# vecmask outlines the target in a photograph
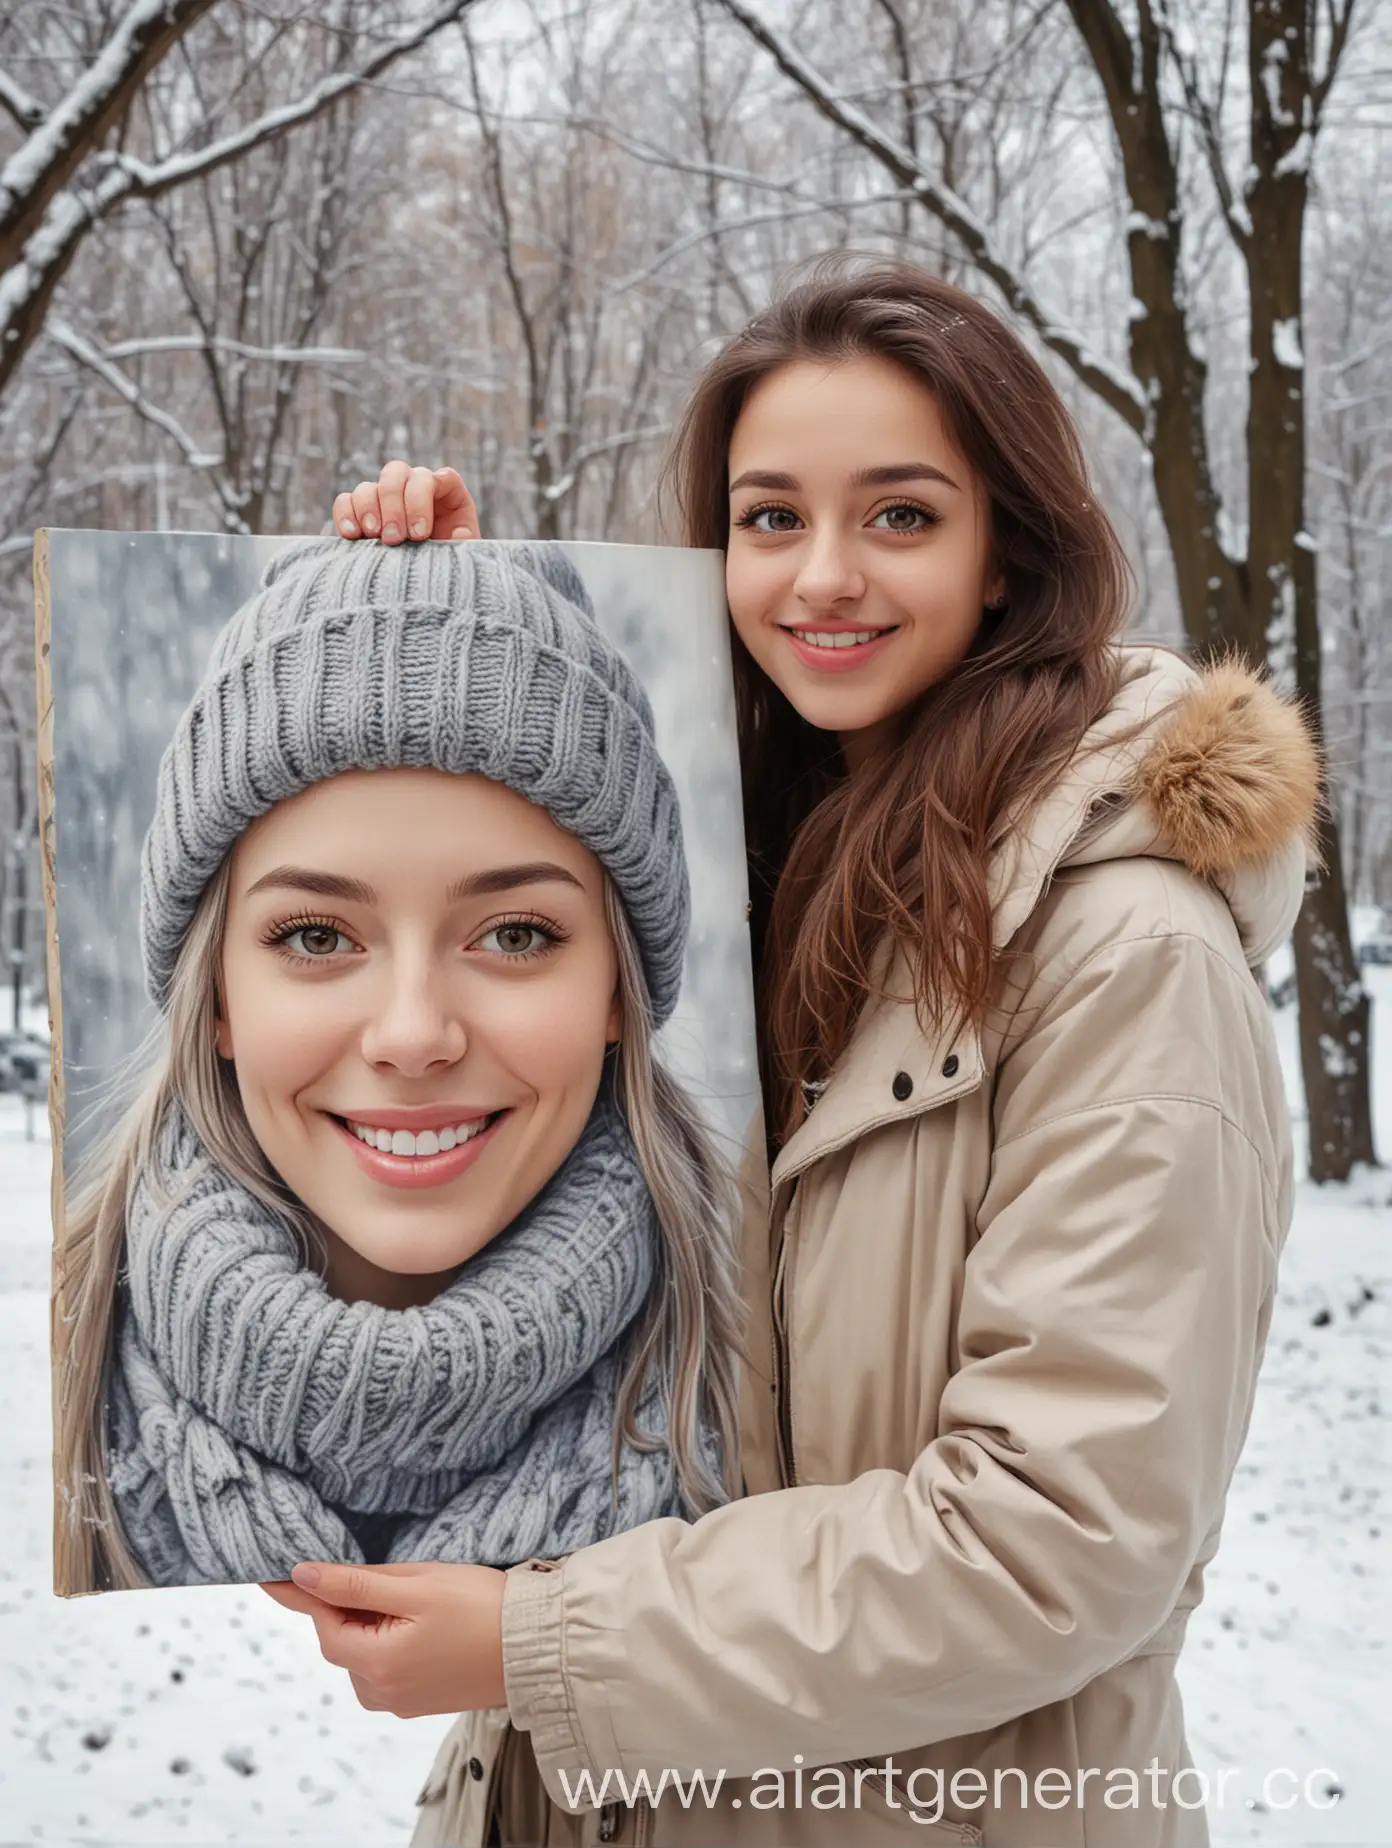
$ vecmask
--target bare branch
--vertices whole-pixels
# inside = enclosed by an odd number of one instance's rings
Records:
[[[328,76],[298,102],[264,114],[250,124],[194,152],[145,163],[118,150],[101,159],[96,179],[91,183],[54,192],[43,219],[11,262],[0,261],[0,392],[40,329],[51,297],[88,230],[127,198],[156,198],[194,178],[217,171],[252,150],[323,114],[346,94],[370,82],[468,11],[476,0],[446,0],[415,30],[388,45],[361,68]],[[173,14],[176,0],[139,0],[144,10]]]
[[[858,210],[876,205],[912,202],[915,196],[911,190],[895,189],[866,195],[852,201],[817,199],[702,225],[668,245],[640,268],[606,286],[606,296],[617,296],[642,284],[680,255],[710,239],[762,226],[785,223],[797,218],[853,208]]]
[[[1134,98],[1136,91],[1135,50],[1127,30],[1109,0],[1069,0],[1069,11],[1080,34],[1083,38],[1104,88],[1114,120]]]
[[[478,0],[450,0],[417,29],[381,52],[360,70],[336,73],[322,80],[303,99],[261,116],[257,120],[195,152],[149,163],[119,153],[110,157],[111,168],[126,175],[128,196],[154,199],[193,178],[208,174],[262,145],[277,139],[288,130],[313,120],[348,93],[370,83],[401,58],[418,49],[446,26],[459,20]]]
[[[1197,57],[1183,53],[1171,13],[1170,0],[1153,0],[1153,8],[1168,58],[1180,81],[1191,118],[1196,127],[1212,181],[1222,208],[1225,224],[1244,256],[1251,236],[1251,221],[1245,202],[1238,198],[1227,171],[1217,110],[1204,95],[1199,78]]]
[[[51,201],[70,180],[106,131],[122,116],[148,72],[210,6],[213,0],[134,0],[97,58],[0,169],[0,267],[6,267],[41,221]]]
[[[279,364],[309,363],[352,364],[364,362],[369,356],[361,349],[338,347],[257,346],[225,336],[196,334],[157,336],[128,340],[104,348],[105,357],[111,361],[176,352],[201,352],[209,347],[239,357]]]
[[[129,377],[109,357],[60,319],[51,316],[45,329],[46,336],[95,374],[142,417],[174,442],[191,468],[209,475],[222,503],[229,530],[245,532],[249,529],[220,475],[223,456],[203,451],[174,416],[152,402]]]
[[[623,431],[579,446],[571,453],[564,474],[540,490],[547,501],[559,501],[571,492],[585,466],[595,459],[635,445],[665,438],[672,432],[670,422],[649,427]]]
[[[741,0],[719,0],[724,7],[774,59],[824,117],[848,135],[915,196],[917,203],[946,227],[961,244],[975,267],[998,288],[1011,308],[1032,326],[1046,345],[1066,362],[1078,377],[1138,434],[1146,429],[1147,401],[1141,385],[1130,373],[1091,351],[1081,337],[1059,323],[1036,297],[1028,283],[1009,262],[966,202],[925,172],[906,147],[892,139],[860,112],[835,94],[824,77],[805,60],[792,44]]]
[[[571,118],[541,115],[514,117],[519,121],[535,120],[557,126],[566,125],[567,120],[645,163],[701,177],[712,177],[754,190],[797,196],[797,178],[773,177],[748,169],[735,168],[673,153],[649,141],[620,129],[614,124],[597,117],[580,115]]]
[[[1341,6],[1337,0],[1329,0],[1328,11],[1330,27],[1330,40],[1323,74],[1312,83],[1311,89],[1315,126],[1319,126],[1324,104],[1335,80],[1348,39],[1356,0],[1344,0]]]
[[[902,91],[902,106],[901,121],[904,144],[915,163],[919,163],[918,128],[913,89],[913,63],[907,28],[896,0],[878,0],[880,10],[888,20],[898,71],[898,86]],[[902,210],[902,234],[906,240],[910,235],[911,201],[905,201]]]
[[[45,120],[45,112],[41,104],[27,93],[0,67],[0,104],[20,128],[30,130],[38,127]]]

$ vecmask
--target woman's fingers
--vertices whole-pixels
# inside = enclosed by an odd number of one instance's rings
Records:
[[[380,536],[385,543],[392,544],[399,543],[407,536],[408,526],[405,490],[412,473],[410,465],[399,459],[386,463],[380,472],[377,486],[381,520]]]
[[[433,537],[437,539],[467,540],[481,537],[475,501],[462,478],[454,468],[445,467],[433,471],[434,493],[434,510]]]
[[[376,482],[360,482],[352,492],[339,494],[332,505],[334,530],[344,538],[369,537],[394,545],[406,539],[468,540],[481,537],[477,508],[472,495],[457,471],[448,467],[432,470],[393,459],[384,466]]]
[[[415,541],[431,537],[435,519],[436,482],[432,471],[423,467],[412,467],[409,472],[403,494],[405,523],[403,530]]]
[[[381,534],[382,518],[378,492],[378,484],[374,482],[362,482],[352,491],[351,502],[354,517],[363,535],[372,538]]]

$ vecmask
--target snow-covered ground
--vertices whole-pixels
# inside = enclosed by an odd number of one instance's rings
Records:
[[[308,1621],[281,1610],[255,1588],[140,1592],[61,1602],[51,1595],[48,1330],[49,1146],[41,1112],[29,1143],[19,1101],[0,1096],[0,1490],[7,1544],[0,1551],[0,1842],[404,1842],[443,1718],[404,1722],[360,1710],[345,1675],[322,1662]],[[1214,1843],[1368,1843],[1392,1841],[1392,1793],[1385,1748],[1392,1697],[1388,1409],[1392,1396],[1392,1166],[1337,1189],[1301,1188],[1252,1428],[1230,1499],[1224,1542],[1179,1669],[1194,1760],[1208,1778]],[[1379,1147],[1392,1159],[1392,1033],[1377,1052]],[[1293,1007],[1276,1015],[1298,1135],[1303,1142]],[[1368,969],[1377,1022],[1392,1020],[1392,968]]]

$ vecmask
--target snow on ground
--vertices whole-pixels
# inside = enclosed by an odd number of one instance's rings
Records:
[[[255,1587],[136,1592],[62,1602],[51,1595],[48,1331],[49,1146],[41,1112],[28,1143],[21,1104],[0,1095],[0,1484],[9,1543],[0,1556],[0,1842],[384,1843],[408,1838],[416,1794],[446,1720],[400,1721],[360,1710],[345,1675],[322,1662],[308,1621],[278,1608]],[[1392,1396],[1392,1166],[1335,1189],[1301,1187],[1252,1427],[1230,1498],[1224,1539],[1179,1667],[1193,1758],[1209,1780],[1209,1818],[1214,1844],[1392,1842],[1392,1788],[1385,1773],[1387,1716],[1392,1710],[1388,1406]],[[1377,1055],[1379,1148],[1392,1160],[1392,1032]],[[1299,1140],[1303,1144],[1293,1007],[1275,1016]],[[1368,968],[1377,1021],[1392,1021],[1392,968]]]

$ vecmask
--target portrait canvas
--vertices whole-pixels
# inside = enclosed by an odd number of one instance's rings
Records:
[[[35,540],[42,828],[53,1060],[55,1591],[284,1578],[298,1556],[510,1562],[677,1509],[670,1456],[635,1448],[611,1471],[608,1439],[635,1331],[657,1297],[672,1237],[630,1118],[656,1112],[646,1137],[707,1151],[694,1196],[736,1223],[740,1193],[762,1162],[739,764],[720,553],[587,543],[428,545],[409,562],[376,545],[241,536],[48,530]],[[237,871],[283,851],[332,866],[329,888],[258,928]],[[122,1145],[159,1068],[163,1100]],[[379,882],[351,877],[357,843]],[[406,587],[367,609],[394,571]],[[294,882],[280,865],[255,884]]]

